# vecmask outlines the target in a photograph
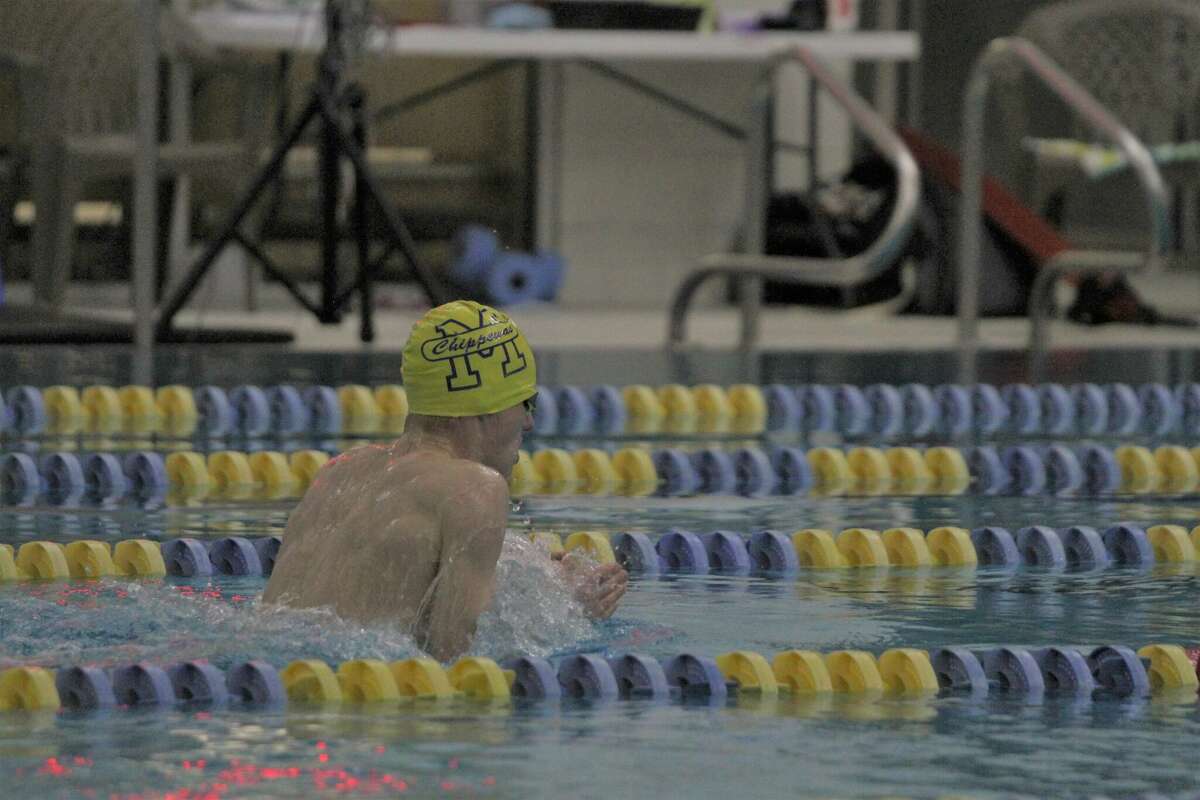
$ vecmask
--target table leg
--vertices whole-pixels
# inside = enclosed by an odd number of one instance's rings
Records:
[[[528,137],[526,151],[534,156],[532,163],[527,163],[526,186],[533,195],[527,195],[529,216],[528,236],[530,249],[562,249],[561,225],[563,150],[563,117],[565,109],[565,94],[564,63],[556,61],[550,62],[538,62],[539,77],[533,102],[527,112],[526,128]]]

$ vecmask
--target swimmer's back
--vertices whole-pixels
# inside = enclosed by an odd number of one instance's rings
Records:
[[[389,621],[409,630],[420,622],[419,617],[438,571],[442,548],[442,516],[456,489],[480,479],[503,481],[497,473],[470,462],[426,452],[403,452],[402,448],[367,446],[353,450],[324,467],[290,518],[276,565],[263,599],[299,607],[329,606],[344,618],[360,621]]]

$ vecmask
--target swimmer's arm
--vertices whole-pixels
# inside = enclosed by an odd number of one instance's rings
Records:
[[[465,481],[460,491],[449,495],[441,515],[441,546],[437,584],[432,598],[424,649],[436,658],[444,661],[463,653],[469,648],[479,615],[490,605],[494,587],[495,568],[501,552],[509,501],[508,485],[496,472],[488,471],[488,479]]]

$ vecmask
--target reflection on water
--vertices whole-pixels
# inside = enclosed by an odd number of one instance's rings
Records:
[[[958,699],[858,701],[852,698],[826,697],[767,700],[735,700],[717,705],[633,702],[514,706],[491,710],[456,705],[378,709],[300,708],[256,712],[113,712],[108,715],[15,715],[0,725],[0,773],[21,796],[76,797],[93,788],[117,797],[214,792],[215,797],[389,796],[402,791],[419,796],[452,793],[571,797],[676,796],[719,798],[734,796],[943,796],[949,787],[965,796],[1041,797],[1098,794],[1125,796],[1155,791],[1173,797],[1198,788],[1190,763],[1200,725],[1194,712],[1148,702],[1101,701],[1082,707],[1072,700],[1050,697],[1035,706],[1017,701],[970,703]]]
[[[1200,731],[1195,695],[1122,702],[1047,694],[1040,702],[1000,695],[987,698],[736,697],[727,702],[518,703],[487,708],[457,701],[375,709],[299,708],[271,711],[112,712],[105,716],[13,714],[0,719],[0,772],[19,796],[76,797],[90,787],[118,797],[227,787],[221,797],[298,797],[405,791],[421,796],[450,792],[598,796],[801,796],[991,794],[1010,796],[1196,791],[1191,744]],[[1197,570],[1189,564],[1083,572],[946,568],[807,570],[797,575],[636,575],[615,619],[595,625],[583,617],[543,552],[522,538],[528,530],[728,530],[867,527],[1107,524],[1118,521],[1190,523],[1196,512],[1176,500],[1055,501],[1033,498],[638,499],[542,498],[529,501],[515,514],[497,571],[498,595],[480,622],[475,652],[486,655],[641,652],[661,659],[687,651],[712,656],[731,650],[861,649],[1119,644],[1194,643]],[[326,612],[262,607],[263,578],[216,577],[210,580],[47,582],[0,585],[0,664],[118,664],[206,658],[220,666],[263,656],[279,666],[293,659],[407,658],[418,651],[403,630],[349,624]],[[0,541],[196,537],[279,534],[286,523],[288,504],[208,503],[198,507],[62,510],[38,508],[0,515]]]

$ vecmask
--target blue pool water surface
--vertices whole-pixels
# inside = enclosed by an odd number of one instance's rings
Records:
[[[48,798],[257,798],[354,796],[637,797],[975,797],[1192,796],[1200,792],[1194,757],[1200,719],[1195,694],[1126,700],[1049,694],[1038,700],[1012,696],[856,700],[853,696],[785,697],[770,701],[744,696],[724,701],[515,702],[497,707],[462,701],[367,708],[346,706],[6,714],[0,717],[0,796]],[[644,653],[662,659],[687,651],[712,657],[731,650],[810,650],[1069,645],[1200,643],[1196,620],[1197,571],[1175,565],[1082,572],[950,568],[805,571],[795,574],[635,576],[613,620],[590,623],[548,573],[544,555],[524,541],[525,532],[712,530],[890,527],[1073,525],[1200,523],[1195,497],[1077,498],[962,497],[642,498],[536,498],[513,510],[494,606],[482,617],[473,653],[486,656]],[[327,613],[262,607],[263,578],[216,576],[211,579],[0,583],[0,669],[15,665],[118,665],[206,659],[221,667],[254,657],[281,667],[293,659],[407,658],[419,652],[404,631],[345,623]],[[193,507],[0,510],[0,544],[47,540],[251,536],[281,533],[291,504],[233,503]],[[735,359],[674,363],[657,356],[625,361],[547,359],[548,380],[650,382],[710,380],[727,383],[741,379]],[[382,380],[391,362],[288,361],[221,361],[196,357],[171,380],[225,383],[223,370],[261,367],[262,384],[277,380],[336,382]],[[885,361],[767,357],[759,365],[759,380],[932,380],[943,360],[889,367],[895,374],[869,372]],[[124,361],[95,358],[69,376],[45,374],[65,367],[10,363],[0,361],[32,384],[121,382]],[[1196,379],[1187,355],[1169,354],[1126,364],[1149,380]]]

